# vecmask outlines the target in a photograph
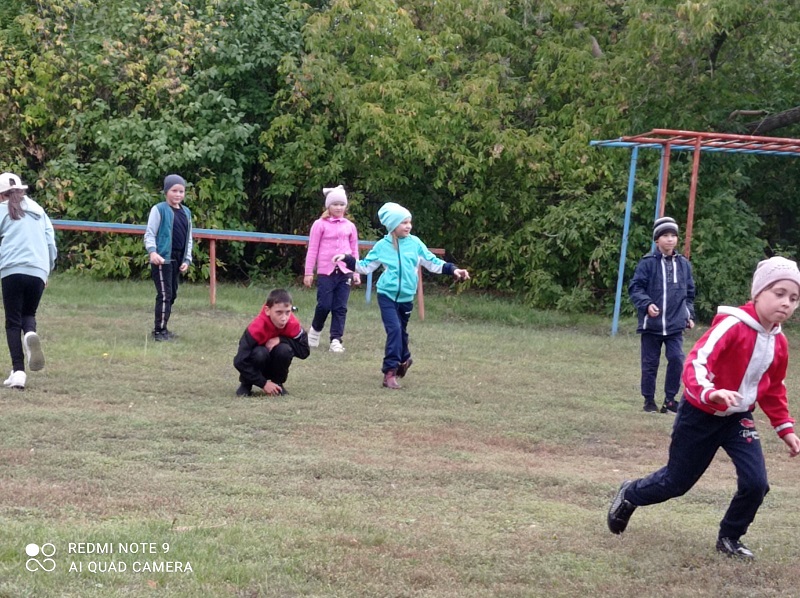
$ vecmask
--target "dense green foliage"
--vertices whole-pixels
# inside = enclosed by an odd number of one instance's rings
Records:
[[[741,132],[744,120],[729,116],[737,110],[758,109],[773,113],[795,106],[799,74],[795,47],[800,27],[800,7],[790,0],[512,0],[337,0],[307,4],[262,0],[206,0],[185,3],[162,0],[13,0],[0,8],[0,165],[37,182],[36,195],[57,218],[142,223],[166,173],[179,172],[193,183],[188,200],[200,227],[304,234],[321,210],[321,187],[344,183],[351,198],[351,211],[365,239],[381,234],[374,212],[386,200],[400,201],[413,212],[416,232],[431,246],[446,247],[451,259],[473,270],[475,286],[517,294],[533,306],[574,310],[610,310],[616,282],[630,154],[625,150],[591,148],[588,142],[663,128]],[[798,164],[790,158],[703,155],[692,246],[701,315],[707,317],[718,303],[744,300],[752,268],[767,251],[794,256],[800,240],[796,225]],[[101,276],[140,275],[146,262],[138,241],[63,234],[65,266],[90,269]],[[649,249],[659,154],[641,151],[627,270]],[[251,276],[266,268],[296,269],[298,252],[265,250],[224,243],[219,257],[232,277]],[[674,154],[666,212],[686,222],[691,155]],[[193,276],[207,276],[207,266],[193,270]],[[196,262],[209,262],[200,245]]]

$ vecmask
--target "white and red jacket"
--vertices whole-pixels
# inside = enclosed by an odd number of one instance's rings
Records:
[[[723,306],[719,308],[711,327],[694,346],[686,361],[683,373],[686,399],[694,406],[707,413],[722,416],[753,410],[757,401],[778,435],[782,437],[794,431],[794,421],[789,415],[786,391],[784,382],[788,363],[788,343],[778,324],[769,332],[760,324],[753,303],[749,302],[738,308]],[[740,404],[726,408],[708,400],[708,395],[714,390],[734,390],[744,397]]]

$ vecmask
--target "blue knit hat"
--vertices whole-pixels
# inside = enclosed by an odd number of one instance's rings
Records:
[[[388,233],[392,232],[406,219],[411,217],[411,212],[399,204],[392,202],[385,203],[379,210],[377,214],[382,225],[386,227]]]
[[[164,186],[163,190],[165,194],[169,190],[176,185],[181,185],[186,187],[186,181],[180,175],[174,174],[170,174],[165,177],[164,182]]]

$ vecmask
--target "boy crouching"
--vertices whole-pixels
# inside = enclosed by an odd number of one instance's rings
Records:
[[[270,292],[261,311],[244,332],[239,342],[238,350],[233,362],[235,367],[239,372],[240,385],[235,393],[237,397],[251,396],[253,387],[261,388],[265,394],[275,396],[288,394],[284,386],[293,357],[306,360],[310,353],[307,334],[294,314],[291,295],[285,289],[275,289]]]

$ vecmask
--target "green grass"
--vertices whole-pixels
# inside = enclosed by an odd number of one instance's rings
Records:
[[[795,501],[800,491],[800,461],[791,461],[760,410],[756,413],[766,452],[772,489],[746,539],[759,558],[749,566],[719,557],[714,550],[717,527],[735,487],[734,469],[723,454],[686,497],[637,511],[624,537],[612,536],[604,526],[607,506],[622,479],[646,474],[665,463],[672,416],[643,414],[638,393],[638,342],[632,321],[622,321],[620,336],[608,337],[609,319],[538,312],[494,298],[429,290],[424,322],[415,313],[409,328],[415,362],[400,391],[382,390],[380,368],[384,338],[376,303],[365,304],[363,289],[352,293],[343,356],[319,350],[291,367],[287,397],[235,399],[237,379],[232,360],[240,333],[259,309],[269,288],[219,287],[215,309],[204,286],[182,286],[170,327],[181,336],[175,343],[151,343],[153,290],[150,282],[101,282],[61,275],[50,281],[38,318],[48,367],[29,376],[26,392],[0,390],[0,597],[43,596],[401,597],[790,596],[800,584]],[[26,544],[55,544],[55,572],[26,571]],[[134,562],[190,562],[192,573],[133,571]],[[293,289],[301,320],[308,326],[316,299],[312,290]],[[70,543],[113,544],[114,554],[68,554]],[[119,544],[155,543],[156,554],[119,554]],[[798,396],[798,378],[790,368],[789,396]],[[90,563],[125,571],[89,572]],[[688,334],[686,350],[700,332]]]

